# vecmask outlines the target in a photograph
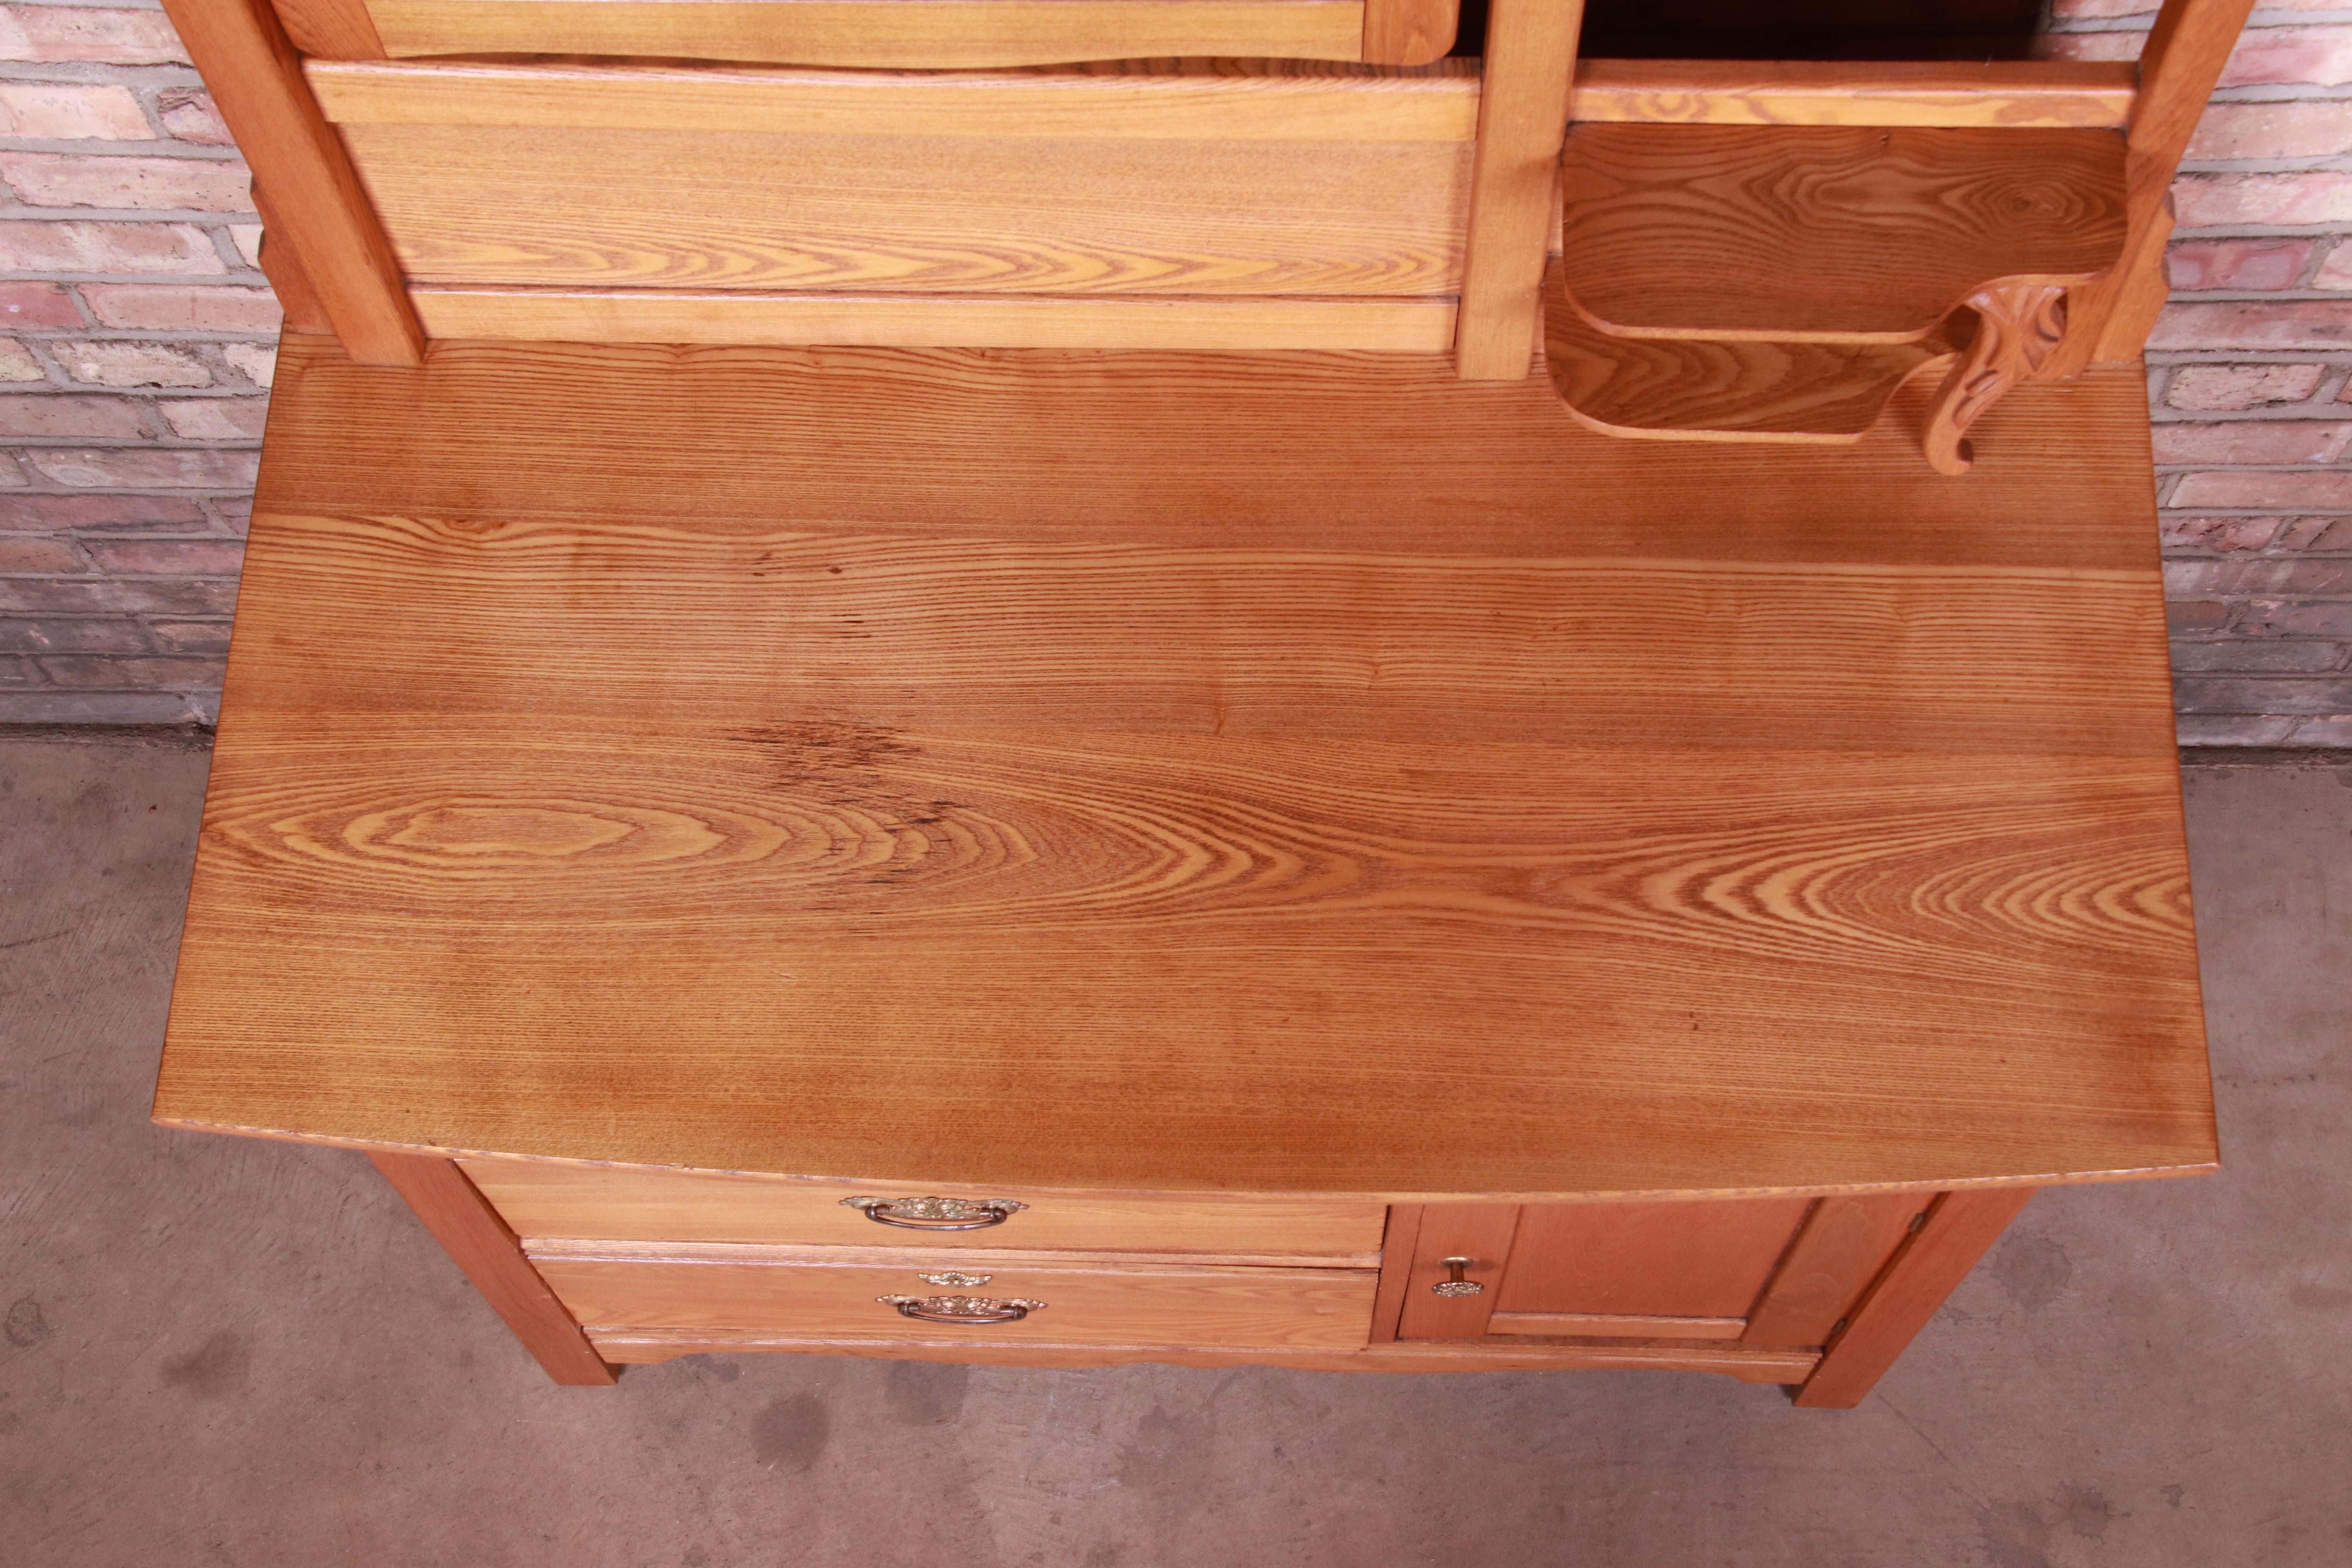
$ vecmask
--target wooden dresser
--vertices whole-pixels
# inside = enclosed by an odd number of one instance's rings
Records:
[[[364,1148],[554,1378],[608,1384],[620,1363],[755,1349],[1076,1366],[1143,1360],[1381,1370],[1625,1367],[1719,1371],[1831,1407],[1857,1402],[2039,1184],[2195,1173],[2216,1163],[2181,830],[2138,342],[2161,295],[2162,188],[2245,7],[2174,0],[2143,68],[1587,61],[1573,76],[1576,6],[1496,0],[1482,62],[1451,58],[1452,9],[1254,0],[373,1],[173,0],[171,8],[254,163],[289,315],[155,1116],[168,1125]],[[1759,170],[1804,196],[1750,222],[1723,204]],[[1726,260],[1720,288],[1670,261],[1742,244],[1784,270]],[[1108,37],[1219,58],[1104,66]]]

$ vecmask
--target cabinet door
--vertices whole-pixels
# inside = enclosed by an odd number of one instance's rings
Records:
[[[1744,1342],[1780,1346],[1822,1345],[1893,1254],[1931,1194],[1869,1194],[1851,1196],[1567,1204],[1431,1205],[1422,1210],[1395,1333],[1401,1339],[1546,1337]]]

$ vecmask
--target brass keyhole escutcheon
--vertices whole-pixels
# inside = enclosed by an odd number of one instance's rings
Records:
[[[1441,1261],[1448,1271],[1448,1279],[1432,1285],[1433,1293],[1444,1297],[1465,1297],[1482,1294],[1484,1284],[1465,1279],[1465,1270],[1475,1264],[1475,1259],[1465,1257],[1449,1257]]]

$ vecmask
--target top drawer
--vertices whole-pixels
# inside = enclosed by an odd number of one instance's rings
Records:
[[[719,60],[861,68],[950,68],[1164,58],[1234,56],[1419,66],[1445,55],[1456,33],[1455,0],[276,0],[287,31],[302,52],[322,58],[356,59],[455,55],[555,54]]]
[[[1386,1215],[1385,1205],[1311,1198],[1084,1194],[1013,1191],[956,1194],[967,1203],[1009,1200],[1003,1221],[971,1229],[936,1229],[884,1222],[896,1216],[920,1221],[921,1205],[908,1215],[903,1200],[937,1195],[918,1184],[861,1186],[501,1160],[468,1160],[462,1167],[522,1237],[675,1242],[730,1242],[797,1246],[912,1246],[1192,1256],[1234,1262],[1370,1264],[1378,1259]],[[900,1202],[898,1213],[847,1204],[860,1198]]]

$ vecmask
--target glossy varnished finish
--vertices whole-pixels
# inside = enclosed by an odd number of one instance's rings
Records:
[[[1616,443],[1576,429],[1542,383],[1466,385],[1429,360],[452,347],[413,375],[355,368],[318,340],[292,340],[278,395],[157,1111],[167,1121],[334,1139],[726,1170],[1122,1190],[1462,1194],[1836,1187],[2200,1169],[2213,1153],[2179,831],[2140,384],[2133,372],[2025,389],[1986,416],[1987,455],[1965,480],[1927,477],[1900,431],[1839,450]]]

